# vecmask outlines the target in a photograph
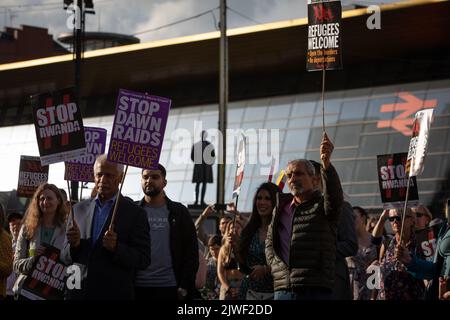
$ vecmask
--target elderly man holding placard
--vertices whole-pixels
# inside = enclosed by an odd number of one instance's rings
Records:
[[[150,250],[149,227],[146,216],[145,211],[126,198],[118,194],[119,186],[123,173],[123,166],[107,160],[106,155],[100,155],[94,165],[96,197],[79,203],[73,207],[74,218],[69,224],[65,248],[66,258],[73,263],[81,266],[82,274],[81,288],[69,290],[69,299],[134,299],[134,275],[136,270],[146,268],[150,263]],[[112,209],[118,196],[120,199],[113,225],[110,224],[112,217]]]

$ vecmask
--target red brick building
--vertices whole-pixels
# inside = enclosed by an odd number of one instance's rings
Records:
[[[7,27],[5,31],[0,31],[0,64],[12,62],[21,61],[40,58],[65,54],[68,54],[67,50],[55,41],[53,40],[52,35],[48,34],[48,30],[44,28],[23,25],[20,29]]]

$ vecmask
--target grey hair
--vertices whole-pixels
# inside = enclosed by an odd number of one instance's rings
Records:
[[[94,173],[95,171],[95,164],[102,161],[106,161],[111,164],[115,166],[119,174],[122,174],[124,171],[124,165],[119,163],[109,161],[106,154],[102,154],[98,156],[97,157],[95,161],[94,168]]]
[[[297,159],[289,161],[286,167],[286,168],[290,166],[291,165],[297,165],[301,163],[303,163],[304,164],[308,174],[311,176],[314,176],[315,174],[315,169],[313,165],[309,160],[303,159]]]

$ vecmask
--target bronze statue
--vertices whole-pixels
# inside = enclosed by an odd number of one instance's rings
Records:
[[[196,183],[195,192],[195,201],[194,206],[198,206],[200,184],[202,184],[201,197],[200,207],[206,207],[206,203],[204,201],[206,190],[206,183],[213,183],[213,177],[212,166],[214,162],[215,158],[214,146],[208,141],[206,141],[207,135],[207,131],[201,131],[201,141],[199,141],[192,146],[191,155],[191,159],[194,163],[194,168],[192,180],[193,183]]]

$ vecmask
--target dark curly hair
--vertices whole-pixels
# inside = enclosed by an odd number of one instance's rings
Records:
[[[262,190],[265,190],[269,193],[273,209],[276,205],[276,195],[279,190],[278,186],[276,184],[269,182],[265,182],[259,186],[254,195],[252,212],[250,218],[248,222],[242,231],[241,236],[239,247],[239,252],[238,257],[241,262],[245,262],[247,258],[250,243],[253,237],[260,227],[262,223],[261,218],[257,210],[256,203],[258,193]]]

